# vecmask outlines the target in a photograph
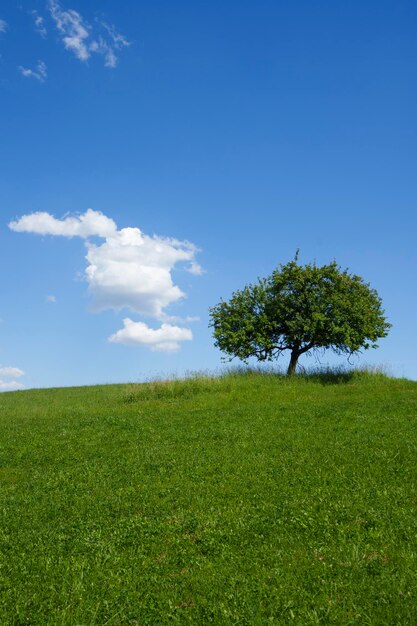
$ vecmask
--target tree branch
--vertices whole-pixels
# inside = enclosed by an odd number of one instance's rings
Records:
[[[306,352],[315,346],[315,342],[313,341],[310,342],[300,349],[299,350],[299,354],[302,354]]]

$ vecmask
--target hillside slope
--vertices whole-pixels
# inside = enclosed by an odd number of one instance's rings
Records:
[[[417,577],[417,383],[376,375],[359,374],[300,377],[288,380],[271,375],[245,374],[158,383],[26,391],[0,394],[0,624],[68,625],[123,624],[415,624]]]

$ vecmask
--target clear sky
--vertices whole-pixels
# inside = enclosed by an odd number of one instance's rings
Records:
[[[122,0],[3,0],[0,5],[0,389],[138,381],[157,376],[181,375],[190,370],[213,370],[221,365],[221,354],[214,348],[208,324],[208,307],[291,259],[300,247],[300,261],[322,264],[334,260],[358,274],[378,290],[393,329],[377,350],[365,352],[354,364],[381,364],[395,375],[417,379],[417,3],[413,0],[210,0]],[[322,363],[346,363],[343,358],[324,355]],[[316,363],[304,357],[304,365]]]

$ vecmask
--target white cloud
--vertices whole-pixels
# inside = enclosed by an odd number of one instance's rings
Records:
[[[202,271],[195,259],[198,250],[193,243],[155,235],[151,236],[144,234],[138,227],[129,227],[118,230],[115,222],[100,212],[89,209],[83,214],[76,217],[68,216],[60,220],[45,212],[39,212],[26,215],[8,225],[11,229],[18,232],[29,232],[43,235],[78,236],[84,238],[97,236],[105,240],[101,243],[95,243],[87,239],[86,243],[87,247],[85,277],[92,300],[92,308],[96,311],[111,309],[118,311],[128,309],[142,315],[166,322],[181,319],[167,315],[165,309],[170,305],[185,297],[184,292],[173,282],[172,271],[179,264],[187,271],[200,275]],[[190,330],[164,324],[158,331],[150,329],[147,337],[156,338],[161,336],[153,334],[164,329],[164,333],[177,329],[184,334],[182,340],[193,338]],[[179,339],[148,342],[165,345],[157,349],[177,349]],[[126,337],[126,328],[112,337]],[[143,337],[146,324],[138,327]],[[184,318],[185,323],[195,318]],[[147,342],[135,340],[137,344]]]
[[[0,379],[0,391],[10,391],[22,389],[25,388],[23,384],[17,381],[4,381]]]
[[[47,30],[45,26],[45,21],[43,17],[39,15],[37,11],[33,10],[29,13],[32,15],[34,22],[36,32],[37,32],[44,38],[46,38],[47,34]]]
[[[178,286],[173,283],[171,272],[178,262],[192,262],[196,253],[196,247],[189,243],[155,236],[150,237],[144,234],[137,228],[123,228],[100,245],[88,244],[87,260],[89,264],[86,270],[86,275],[95,310],[128,308],[139,313],[159,319],[164,318],[164,308],[184,297],[184,294]]]
[[[196,316],[187,316],[183,317],[174,315],[164,315],[163,319],[164,319],[165,322],[173,323],[172,322],[178,323],[187,324],[198,322],[200,321],[200,317]]]
[[[61,220],[55,218],[47,212],[36,212],[32,214],[25,215],[18,220],[9,223],[9,227],[16,232],[27,232],[45,235],[54,235],[70,237],[77,236],[84,238],[94,236],[105,237],[115,233],[116,229],[115,222],[98,211],[89,209],[83,214],[76,217],[66,217]]]
[[[88,48],[87,41],[89,37],[89,26],[83,20],[82,16],[76,10],[63,10],[57,0],[50,0],[49,5],[50,13],[58,29],[62,36],[62,40],[66,49],[74,53],[77,58],[82,61],[86,61],[90,56],[90,52]]]
[[[0,19],[0,33],[2,32],[6,32],[7,28],[8,30],[8,25],[6,21],[2,19]]]
[[[105,45],[104,49],[105,65],[106,67],[115,68],[117,65],[118,60],[115,54],[113,49]]]
[[[123,320],[124,327],[108,338],[110,342],[136,346],[145,346],[154,351],[164,351],[168,352],[177,351],[180,346],[180,342],[192,340],[192,333],[190,329],[174,326],[164,323],[157,329],[153,329],[142,322],[135,322],[128,318]]]
[[[25,375],[24,371],[18,368],[14,367],[0,367],[0,376],[5,377],[18,378]]]
[[[46,64],[42,61],[38,61],[35,69],[26,68],[22,66],[19,66],[19,70],[24,77],[35,78],[41,82],[45,82],[47,75],[47,68]]]
[[[65,10],[62,8],[58,0],[49,0],[49,10],[57,28],[61,35],[63,43],[66,49],[74,53],[79,60],[85,62],[90,58],[92,53],[103,55],[105,67],[114,68],[117,66],[118,59],[115,51],[121,49],[130,45],[130,43],[124,36],[117,32],[114,26],[98,21],[97,24],[101,28],[102,34],[96,32],[84,19],[77,11],[71,9]]]
[[[56,303],[56,297],[53,295],[47,295],[46,297],[46,301],[50,303]]]
[[[102,21],[100,23],[102,27],[106,30],[113,44],[116,49],[122,49],[123,47],[127,47],[132,44],[124,36],[117,32],[114,26]]]
[[[105,67],[115,68],[117,65],[117,57],[112,47],[101,37],[99,37],[98,40],[94,40],[90,45],[90,50],[104,56],[105,62]]]
[[[104,55],[105,62],[105,66],[112,68],[116,67],[118,59],[114,50],[121,50],[122,48],[130,46],[131,44],[126,38],[115,30],[115,27],[104,22],[99,22],[107,34],[109,41],[102,36],[99,37],[97,41],[93,41],[90,47],[92,50]]]
[[[20,368],[14,367],[0,367],[0,385],[0,391],[8,391],[20,389],[24,389],[24,385],[20,382],[13,379],[20,378],[26,374]],[[7,380],[3,380],[4,377]]]
[[[194,275],[201,275],[205,272],[204,271],[202,268],[197,262],[193,261],[192,261],[188,269],[189,272]]]

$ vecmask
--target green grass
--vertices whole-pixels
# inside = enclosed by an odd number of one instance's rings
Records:
[[[338,624],[417,624],[417,383],[376,374],[329,372],[286,379],[272,374],[249,373],[145,384],[26,391],[0,394],[0,623],[21,625],[228,624]]]

